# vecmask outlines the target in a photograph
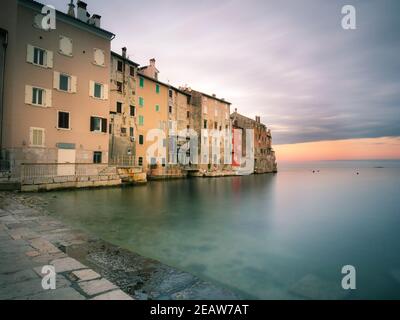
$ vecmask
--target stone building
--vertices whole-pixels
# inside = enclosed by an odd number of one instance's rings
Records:
[[[272,138],[271,131],[263,124],[262,124],[259,116],[254,120],[240,114],[239,114],[235,108],[235,112],[231,114],[232,127],[237,130],[241,130],[241,137],[234,134],[233,144],[233,166],[236,167],[240,166],[238,159],[245,156],[246,152],[246,129],[254,129],[254,172],[258,174],[263,173],[272,173],[277,172],[277,166],[275,153],[272,147]],[[240,158],[235,153],[241,153]]]
[[[109,141],[109,155],[110,163],[121,166],[135,165],[137,161],[136,156],[136,143],[138,139],[138,126],[136,114],[137,113],[136,94],[136,87],[137,69],[139,65],[131,60],[127,56],[127,49],[123,47],[121,55],[111,51],[111,71],[110,94],[110,112]]]
[[[1,80],[4,87],[4,97],[1,108],[1,145],[2,159],[9,161],[16,167],[21,163],[108,163],[108,131],[110,66],[110,43],[115,35],[100,28],[101,17],[97,15],[90,15],[84,2],[78,0],[76,12],[71,2],[68,14],[57,11],[55,15],[55,29],[44,30],[42,24],[44,16],[41,12],[44,5],[34,1],[24,0],[3,0],[0,12],[0,26],[7,39],[4,64],[5,68],[4,76]]]
[[[190,115],[191,121],[191,127],[197,132],[199,139],[199,163],[197,167],[201,172],[210,171],[217,171],[221,172],[225,170],[231,170],[230,162],[231,146],[231,140],[228,135],[227,139],[225,133],[231,131],[230,114],[230,109],[231,103],[222,99],[216,97],[216,95],[210,95],[187,88],[181,88],[191,96],[190,99],[191,111]],[[219,144],[219,154],[212,154],[213,144]],[[201,158],[201,148],[208,148],[208,159],[204,154]],[[203,130],[208,133],[208,137],[201,136]],[[220,139],[212,136],[213,132],[220,136]],[[229,157],[226,156],[228,153]]]

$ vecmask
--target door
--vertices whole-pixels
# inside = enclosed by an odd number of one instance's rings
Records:
[[[75,168],[76,150],[62,149],[58,149],[58,163],[62,165],[58,165],[57,171],[57,175],[60,176],[71,176],[75,175]]]

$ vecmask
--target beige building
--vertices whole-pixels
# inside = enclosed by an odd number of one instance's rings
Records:
[[[246,129],[250,129],[254,130],[254,173],[270,173],[277,172],[277,166],[275,152],[272,148],[272,139],[271,132],[261,121],[260,117],[258,115],[255,120],[239,114],[235,108],[235,112],[231,116],[233,129],[241,130],[241,137],[234,134],[233,145],[233,166],[236,167],[240,166],[240,158],[244,158],[246,155]],[[236,156],[235,152],[240,154]]]
[[[110,119],[109,132],[110,136],[109,151],[109,155],[110,163],[123,166],[135,165],[137,161],[136,156],[136,144],[138,137],[138,126],[136,114],[137,113],[136,94],[137,87],[136,85],[138,64],[128,59],[127,54],[127,49],[123,47],[121,55],[111,51],[111,71],[110,94]]]
[[[137,131],[136,150],[137,164],[143,167],[145,171],[150,172],[151,167],[167,167],[168,143],[168,134],[169,92],[169,86],[144,73],[142,69],[137,76],[137,89],[136,94],[137,116]],[[159,142],[156,138],[152,139],[149,134],[152,129],[161,129],[165,134]],[[157,143],[160,148],[156,148],[148,158],[147,152],[150,151],[149,147]],[[161,150],[164,146],[167,149],[164,155]]]
[[[4,83],[4,99],[2,108],[1,139],[2,157],[18,167],[18,163],[108,163],[109,138],[108,134],[110,65],[110,43],[115,35],[100,28],[100,16],[96,15],[90,16],[87,12],[85,2],[78,1],[77,11],[70,5],[69,15],[57,11],[55,29],[44,30],[41,22],[44,17],[41,13],[43,4],[28,0],[3,0],[0,15],[0,28],[7,32],[8,45],[6,51]]]

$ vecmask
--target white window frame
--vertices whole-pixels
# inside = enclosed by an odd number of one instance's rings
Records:
[[[108,119],[103,117],[105,116],[94,115],[90,115],[91,118],[95,118],[100,119],[100,130],[96,130],[90,131],[91,133],[102,134],[107,134],[108,132],[108,128],[106,127],[107,132],[106,133],[102,131],[103,127],[102,128],[103,120],[103,119],[107,119],[106,120]],[[109,123],[109,121],[107,121],[107,126]]]
[[[57,129],[60,130],[66,131],[70,131],[72,130],[71,127],[71,113],[69,111],[61,110],[57,110]],[[69,123],[68,121],[69,128],[60,128],[59,125],[59,116],[60,112],[64,113],[68,113],[69,115]]]
[[[25,104],[27,104],[36,107],[47,108],[51,107],[52,103],[52,90],[37,86],[26,85],[25,88]],[[43,91],[42,100],[42,104],[34,103],[33,99],[34,97],[34,89],[42,90]]]
[[[89,96],[97,100],[108,100],[109,96],[108,89],[109,91],[109,86],[106,84],[96,81],[90,80],[89,83]],[[101,97],[96,97],[95,94],[95,88],[96,84],[101,85],[102,89],[101,90]]]
[[[29,44],[27,46],[27,54],[26,61],[31,64],[42,68],[53,68],[53,52],[40,47]],[[43,61],[43,65],[38,63],[35,63],[35,49],[41,50],[44,51]]]
[[[34,127],[30,127],[30,144],[29,142],[30,147],[37,147],[41,148],[45,147],[45,129],[43,128]],[[35,129],[37,131],[41,131],[42,133],[42,143],[41,145],[37,145],[33,144],[34,133]]]

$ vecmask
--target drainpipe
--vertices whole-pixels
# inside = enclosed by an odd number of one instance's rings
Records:
[[[3,128],[4,106],[4,97],[5,79],[6,57],[6,51],[8,43],[8,32],[5,30],[0,28],[0,33],[4,39],[2,45],[4,49],[3,58],[2,74],[0,74],[0,78],[2,83],[1,86],[0,91],[1,89],[0,98],[0,152],[2,152],[3,146]]]

